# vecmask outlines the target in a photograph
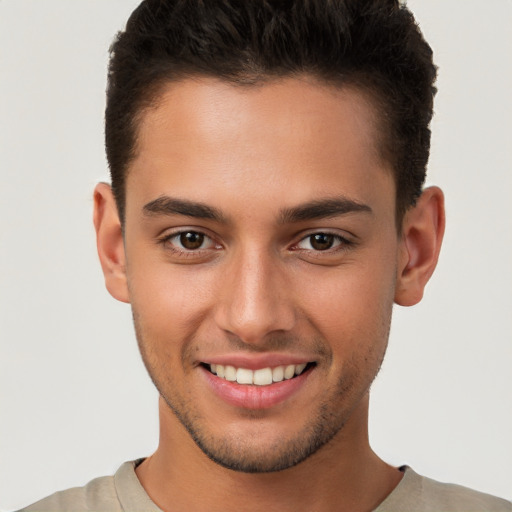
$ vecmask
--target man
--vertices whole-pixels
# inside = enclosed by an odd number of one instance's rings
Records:
[[[428,156],[435,74],[430,51],[408,11],[393,1],[216,2],[147,0],[136,10],[112,48],[106,118],[106,143],[113,184],[96,187],[94,220],[100,258],[108,290],[117,299],[131,304],[140,349],[150,376],[160,393],[160,445],[152,457],[123,465],[115,476],[95,480],[83,488],[63,491],[31,506],[27,510],[512,510],[509,502],[455,486],[443,485],[417,475],[410,468],[389,466],[370,450],[367,431],[369,389],[385,354],[393,304],[416,305],[437,263],[444,227],[443,193],[436,187],[422,189]]]

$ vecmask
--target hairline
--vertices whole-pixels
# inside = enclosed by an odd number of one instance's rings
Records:
[[[397,232],[401,234],[402,222],[405,212],[411,205],[407,205],[404,211],[400,211],[398,201],[398,187],[399,181],[396,163],[392,161],[391,151],[387,149],[386,131],[390,131],[386,120],[387,116],[385,104],[385,100],[379,90],[377,85],[371,86],[363,73],[354,72],[338,77],[327,77],[310,70],[275,73],[263,73],[243,74],[228,76],[205,72],[201,70],[182,70],[172,76],[164,74],[156,78],[148,85],[135,106],[133,118],[133,139],[132,152],[124,170],[122,197],[123,201],[123,212],[119,212],[121,224],[124,225],[127,180],[133,160],[137,157],[141,126],[146,115],[150,111],[158,109],[164,100],[168,91],[175,85],[188,81],[215,80],[234,87],[247,88],[255,88],[292,79],[305,81],[323,88],[340,91],[353,91],[368,105],[371,116],[372,125],[372,134],[376,139],[372,144],[375,156],[383,165],[384,172],[390,172],[395,185],[395,220]]]

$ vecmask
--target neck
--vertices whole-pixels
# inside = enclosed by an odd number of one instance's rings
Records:
[[[343,428],[333,439],[306,460],[291,468],[282,471],[269,473],[242,473],[227,469],[210,460],[198,447],[164,402],[160,399],[160,442],[157,451],[137,468],[137,476],[153,501],[164,511],[190,511],[227,512],[243,510],[248,512],[265,510],[322,511],[334,510],[355,512],[373,510],[397,486],[402,474],[379,459],[369,446],[367,429],[368,399],[352,414]]]

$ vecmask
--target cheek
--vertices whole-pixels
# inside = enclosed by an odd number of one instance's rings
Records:
[[[393,304],[395,276],[392,265],[384,265],[378,259],[372,264],[356,263],[333,269],[328,278],[320,278],[313,276],[308,286],[303,289],[313,290],[303,297],[304,312],[317,331],[330,343],[334,350],[343,350],[347,352],[363,351],[365,346],[370,350],[381,346],[385,348],[387,340]]]
[[[172,340],[174,344],[179,344],[181,340],[189,338],[195,332],[212,296],[211,283],[211,276],[195,266],[174,266],[164,262],[158,262],[138,261],[134,258],[128,268],[130,301],[133,309],[137,314],[139,323],[143,328],[146,338],[150,337],[152,343],[168,343]]]
[[[195,336],[201,323],[200,319],[204,317],[204,296],[190,272],[185,275],[171,271],[171,265],[144,265],[138,267],[133,264],[129,281],[129,290],[138,345],[147,369],[160,392],[177,385],[176,377],[191,371],[192,367],[185,363],[191,359],[186,357],[187,350]]]

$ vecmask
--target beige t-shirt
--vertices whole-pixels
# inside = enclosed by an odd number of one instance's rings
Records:
[[[23,509],[20,512],[141,512],[163,512],[151,500],[140,483],[135,472],[136,462],[125,462],[113,476],[94,479],[85,486],[70,489],[56,493]],[[456,485],[440,483],[416,474],[411,468],[403,467],[404,477],[395,489],[374,512],[512,512],[512,503],[508,501]]]

